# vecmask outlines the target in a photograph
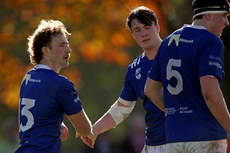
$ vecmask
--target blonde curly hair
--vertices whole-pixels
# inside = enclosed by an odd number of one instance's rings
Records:
[[[31,63],[35,65],[40,63],[41,60],[43,56],[42,49],[42,47],[46,46],[50,48],[51,48],[51,46],[50,44],[53,37],[59,35],[64,35],[67,39],[69,35],[71,35],[66,29],[66,28],[62,22],[56,20],[51,20],[45,21],[47,20],[41,20],[39,25],[38,26],[38,27],[32,35],[28,37],[28,50],[27,50],[30,56],[30,59]]]

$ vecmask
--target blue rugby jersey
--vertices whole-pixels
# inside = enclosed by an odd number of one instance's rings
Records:
[[[47,66],[39,64],[33,69],[28,72],[25,76],[22,82],[20,91],[19,114],[19,131],[20,145],[15,153],[32,153],[30,152],[37,153],[37,152],[41,153],[45,152],[60,153],[61,149],[60,128],[63,118],[65,114],[70,115],[76,114],[82,110],[82,106],[76,91],[73,84],[66,78],[57,74]]]
[[[146,145],[155,146],[165,144],[166,137],[165,136],[165,117],[164,112],[157,108],[144,94],[144,89],[147,78],[151,67],[153,62],[153,60],[148,60],[145,55],[144,53],[136,59],[130,64],[126,73],[125,79],[124,86],[120,95],[120,99],[121,98],[127,101],[135,101],[140,97],[143,101],[143,106],[146,111],[145,118],[146,125],[145,134],[146,135],[145,139],[145,143]]]
[[[223,61],[224,49],[223,44],[220,38],[207,31],[203,26],[195,26],[185,25],[166,38],[161,45],[154,61],[149,77],[154,80],[162,82],[164,90],[164,104],[167,111],[166,118],[166,142],[171,143],[175,142],[202,141],[225,139],[227,136],[226,132],[214,117],[209,110],[203,97],[200,84],[199,78],[203,76],[210,75],[215,76],[222,80],[224,76]]]

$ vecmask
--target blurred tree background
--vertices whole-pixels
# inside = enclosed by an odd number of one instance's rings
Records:
[[[62,70],[61,74],[67,76],[75,85],[80,97],[86,112],[93,123],[106,112],[113,102],[118,98],[121,91],[126,70],[129,63],[142,53],[141,49],[135,42],[126,26],[126,19],[131,9],[143,5],[148,7],[155,11],[158,17],[161,29],[160,36],[164,38],[176,29],[182,26],[186,23],[189,24],[192,22],[192,13],[191,0],[124,0],[120,1],[116,0],[1,0],[0,5],[0,103],[0,152],[8,153],[6,151],[12,152],[18,146],[17,125],[19,90],[21,81],[24,75],[29,69],[33,67],[30,63],[29,57],[27,51],[27,39],[37,27],[39,23],[42,19],[52,19],[62,21],[66,26],[68,31],[73,34],[69,38],[70,46],[72,50],[70,61],[70,67]],[[228,26],[224,30],[222,38],[226,48],[224,61],[226,75],[221,87],[222,87],[227,103],[230,101],[230,73],[229,53],[230,47],[230,30]],[[74,138],[74,130],[69,121],[65,118],[65,122],[69,128],[70,132],[70,137],[62,144],[62,152],[74,153],[83,151],[86,146],[80,140]],[[111,131],[111,143],[115,143],[119,142],[127,136],[127,131],[131,128],[136,128],[128,126],[129,122],[126,121]],[[141,113],[144,121],[142,104],[140,100],[130,117],[137,112]]]

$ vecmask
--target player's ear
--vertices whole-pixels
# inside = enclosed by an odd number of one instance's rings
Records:
[[[48,55],[49,51],[49,48],[47,46],[43,46],[41,50],[42,50],[42,52],[44,55]]]
[[[204,18],[208,21],[210,21],[212,18],[212,16],[209,12],[208,14],[204,14]]]
[[[158,34],[160,31],[160,25],[158,24],[156,26]]]

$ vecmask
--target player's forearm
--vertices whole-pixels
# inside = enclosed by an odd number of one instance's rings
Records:
[[[92,131],[92,126],[91,122],[88,117],[84,111],[83,109],[84,116],[83,119],[82,123],[83,122],[82,126],[83,125],[82,127],[81,125],[81,131],[78,133],[81,133],[82,136],[86,136],[90,134]],[[78,130],[79,132],[79,127]]]
[[[80,136],[86,136],[90,134],[92,130],[91,122],[88,117],[84,111],[83,109],[82,111],[76,114],[72,115],[69,116],[69,118],[71,122],[77,131]]]
[[[93,126],[92,129],[93,129],[93,133],[96,135],[102,134],[103,133],[115,127],[116,125],[116,123],[108,112],[100,118]]]
[[[164,104],[163,95],[163,88],[161,88],[157,91],[159,92],[155,92],[155,96],[156,102],[155,103],[159,109],[160,109],[165,112]]]
[[[119,124],[124,120],[127,118],[127,117],[132,111],[136,103],[136,101],[127,101],[119,97],[119,98],[110,108],[93,126],[93,133],[96,135],[98,135],[115,127]]]
[[[164,106],[163,95],[163,91],[162,84],[159,82],[153,80],[149,78],[148,77],[145,87],[145,91],[144,91],[146,96],[160,109],[163,111],[165,111]]]
[[[213,115],[222,126],[229,134],[230,132],[230,118],[228,110],[224,99],[222,94],[220,90],[218,91],[214,94],[211,95],[213,96],[205,97],[205,101],[206,101],[208,107]]]
[[[146,96],[157,106],[160,110],[165,111],[164,107],[163,98],[164,97],[160,97],[160,94],[163,94],[161,92],[157,93],[150,93],[146,92]]]
[[[230,132],[230,118],[228,110],[222,93],[220,89],[218,79],[214,77],[203,76],[205,77],[201,77],[200,81],[201,83],[201,87],[203,95],[204,98],[209,109],[213,115],[222,126],[229,134]]]

